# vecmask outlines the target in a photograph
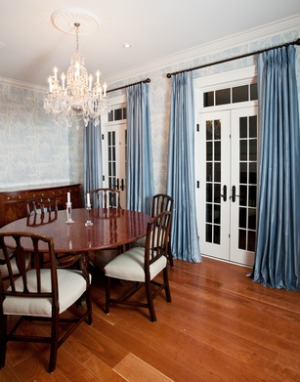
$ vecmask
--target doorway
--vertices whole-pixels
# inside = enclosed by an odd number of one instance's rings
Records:
[[[256,232],[257,168],[257,106],[244,106],[239,108],[199,113],[198,118],[200,128],[197,137],[197,147],[200,153],[196,164],[198,181],[197,186],[198,224],[199,230],[201,254],[240,264],[252,266],[254,259]]]
[[[126,208],[126,166],[127,130],[126,111],[126,107],[123,103],[122,105],[114,105],[111,109],[108,115],[108,119],[103,126],[102,137],[103,159],[104,167],[103,172],[104,176],[103,181],[103,186],[110,188],[120,190],[120,204],[122,208]]]

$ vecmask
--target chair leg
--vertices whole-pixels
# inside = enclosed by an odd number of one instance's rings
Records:
[[[106,286],[105,291],[105,310],[106,314],[108,314],[110,309],[110,294],[111,280],[108,276],[107,278],[106,276],[105,281]]]
[[[168,244],[168,259],[171,267],[175,266],[174,265],[173,258],[171,247],[170,241]]]
[[[57,354],[58,346],[58,317],[52,322],[52,326],[51,331],[52,331],[51,336],[51,345],[50,354],[49,371],[50,373],[54,371],[56,367]]]
[[[150,318],[151,322],[155,322],[156,320],[156,316],[153,301],[151,290],[151,284],[150,282],[146,282],[145,285],[146,295],[148,307],[149,308]]]
[[[0,333],[0,368],[3,368],[5,365],[6,355],[7,339],[6,341],[7,331],[7,316],[2,314]]]
[[[88,313],[88,317],[87,321],[89,325],[91,325],[93,324],[92,311],[91,296],[90,287],[86,292],[85,297],[86,295],[86,308]]]
[[[167,302],[171,302],[172,300],[171,295],[169,283],[168,272],[168,270],[166,266],[163,271],[164,286],[166,297]]]

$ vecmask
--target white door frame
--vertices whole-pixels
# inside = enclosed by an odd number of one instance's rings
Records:
[[[222,89],[234,86],[239,86],[256,81],[256,68],[252,66],[245,68],[228,72],[215,74],[217,75],[196,78],[194,81],[195,89],[195,103],[196,121],[199,121],[199,115],[209,113],[217,113],[227,120],[231,118],[231,110],[236,109],[236,110],[247,107],[252,103],[247,101],[247,105],[242,103],[233,104],[210,107],[203,107],[203,94],[208,91]],[[205,211],[205,203],[199,203],[200,200],[204,201],[205,191],[201,185],[196,190],[197,208],[198,224],[200,236],[200,248],[202,252],[201,239],[203,240],[204,231],[200,232],[200,216],[204,217]],[[230,261],[239,263],[236,256],[231,256],[231,252],[230,245],[232,245],[228,237],[228,241],[225,237],[220,249],[218,258],[225,261]],[[227,202],[221,200],[221,204],[223,209],[222,220],[222,224],[232,224],[231,208],[229,207],[230,201],[231,189],[227,188]],[[195,141],[196,180],[203,179],[203,174],[200,173],[206,169],[200,169],[197,163],[205,163],[204,152],[197,147],[198,138]],[[245,265],[250,265],[253,260],[253,253],[248,253],[248,255],[241,257]],[[228,171],[234,172],[234,169],[227,167],[229,168],[223,167],[222,171],[225,175],[228,169]],[[202,125],[198,134],[204,134]],[[224,211],[228,215],[225,223]],[[256,106],[258,102],[251,102]],[[226,117],[226,108],[228,109],[227,113],[229,113]],[[233,163],[231,158],[229,164]],[[204,253],[204,255],[210,255],[205,253]],[[222,158],[224,157],[222,153]]]

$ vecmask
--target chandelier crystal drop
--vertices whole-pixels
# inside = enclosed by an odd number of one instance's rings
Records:
[[[102,86],[100,82],[100,72],[96,71],[96,78],[93,84],[93,75],[89,75],[84,65],[84,56],[78,52],[79,43],[78,40],[79,23],[74,23],[76,34],[76,50],[71,57],[71,64],[68,69],[67,74],[63,73],[58,81],[58,68],[54,67],[53,74],[48,77],[49,91],[47,96],[44,100],[44,107],[47,113],[52,113],[55,115],[65,115],[68,119],[75,115],[77,119],[79,114],[83,119],[86,127],[90,120],[94,120],[96,126],[99,124],[101,115],[107,112],[107,99],[106,94],[107,86],[105,82]]]

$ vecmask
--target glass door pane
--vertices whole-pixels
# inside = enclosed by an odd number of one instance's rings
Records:
[[[228,148],[230,145],[230,113],[222,111],[202,114],[199,115],[200,121],[200,134],[196,143],[198,153],[196,166],[199,170],[200,188],[196,193],[200,210],[198,217],[198,225],[200,236],[200,243],[201,253],[214,257],[221,258],[225,260],[229,260],[229,250],[228,219],[230,215],[228,197],[228,190],[228,182],[230,178],[230,152]]]
[[[253,266],[256,237],[257,189],[257,146],[258,142],[257,135],[257,112],[255,107],[250,107],[232,111],[232,160],[231,171],[232,175],[231,198],[231,234],[232,238],[231,243],[231,250],[230,260],[235,262]]]

